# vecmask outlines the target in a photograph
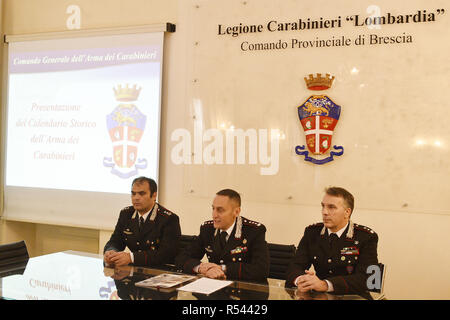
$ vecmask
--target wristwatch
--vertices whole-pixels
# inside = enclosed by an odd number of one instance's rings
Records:
[[[224,264],[220,265],[223,272],[226,273],[226,266],[227,265]]]

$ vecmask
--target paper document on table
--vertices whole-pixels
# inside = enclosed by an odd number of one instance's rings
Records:
[[[172,274],[165,273],[157,276],[152,277],[136,283],[135,285],[141,287],[145,287],[150,288],[148,287],[163,288],[169,288],[178,285],[196,278],[195,276]]]
[[[231,281],[220,280],[210,279],[205,277],[197,280],[177,289],[177,290],[186,291],[205,294],[208,295],[229,285],[233,282]]]

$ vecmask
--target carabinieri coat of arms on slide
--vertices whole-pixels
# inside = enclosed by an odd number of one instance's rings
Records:
[[[146,116],[135,106],[135,101],[138,99],[141,88],[139,88],[135,85],[132,87],[127,86],[123,88],[120,84],[118,88],[114,88],[115,97],[119,104],[106,118],[107,122],[107,127],[113,148],[113,157],[104,157],[103,166],[112,168],[111,173],[125,179],[137,175],[139,169],[145,169],[147,166],[147,159],[138,159],[138,146],[144,132],[146,123]]]

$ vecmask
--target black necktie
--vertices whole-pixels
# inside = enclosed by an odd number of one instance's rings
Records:
[[[143,226],[145,222],[143,217],[141,215],[140,219],[139,228],[140,232],[143,228]]]
[[[330,247],[333,248],[336,244],[339,238],[336,233],[331,233],[329,237],[329,239]]]
[[[227,240],[226,241],[227,233],[226,231],[222,231],[220,234],[220,241],[221,249],[223,250],[225,247]]]

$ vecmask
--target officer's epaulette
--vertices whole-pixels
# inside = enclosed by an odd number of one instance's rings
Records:
[[[244,218],[243,217],[242,222],[243,224],[248,226],[257,227],[261,226],[261,223],[254,221]]]
[[[158,214],[163,215],[169,216],[173,214],[172,212],[164,208],[160,207],[159,207],[157,211]]]
[[[354,226],[355,229],[369,233],[372,233],[370,234],[376,233],[373,230],[368,227],[361,225],[359,225],[355,223]]]
[[[323,222],[317,222],[319,223],[315,223],[308,226],[307,228],[317,227],[317,228],[321,227],[320,228],[324,226]]]
[[[132,214],[136,211],[135,210],[133,206],[126,206],[128,207],[125,207],[120,211],[124,213]]]
[[[204,222],[203,221],[202,226],[212,226],[214,225],[214,221],[213,220],[209,220]]]

